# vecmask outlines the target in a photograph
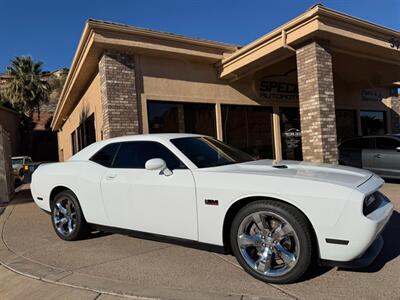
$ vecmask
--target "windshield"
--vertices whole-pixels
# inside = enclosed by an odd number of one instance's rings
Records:
[[[20,165],[24,163],[22,162],[24,162],[22,158],[20,159],[12,159],[12,165],[16,165],[20,164]]]
[[[180,138],[172,139],[171,142],[187,157],[199,168],[213,167],[256,160],[253,157],[237,149],[232,147],[212,138],[206,137],[188,137],[186,138]]]

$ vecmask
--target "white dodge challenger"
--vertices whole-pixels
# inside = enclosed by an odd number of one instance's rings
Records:
[[[34,200],[39,207],[50,213],[55,231],[60,238],[71,241],[84,238],[93,228],[104,231],[119,232],[147,238],[179,243],[234,254],[242,267],[258,280],[274,283],[288,283],[298,280],[314,261],[327,265],[347,267],[368,266],[376,257],[384,245],[380,233],[389,220],[394,207],[378,189],[384,184],[383,180],[370,172],[353,168],[339,166],[290,161],[256,160],[243,152],[209,137],[191,134],[151,134],[115,138],[95,143],[87,147],[65,162],[41,165],[33,174],[31,189]]]

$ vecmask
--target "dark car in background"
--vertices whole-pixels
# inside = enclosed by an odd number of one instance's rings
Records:
[[[391,135],[367,136],[347,139],[339,144],[339,164],[361,168],[369,170],[377,174],[382,177],[387,178],[400,179],[400,135],[393,134]]]
[[[31,183],[32,176],[33,172],[42,164],[47,163],[49,162],[29,162],[31,163],[24,164],[22,169],[23,171],[23,175],[21,183],[23,184],[30,183]]]

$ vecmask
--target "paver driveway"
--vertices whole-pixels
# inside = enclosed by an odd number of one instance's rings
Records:
[[[357,271],[348,271],[333,269],[322,269],[309,275],[301,282],[289,285],[273,285],[260,282],[247,275],[238,265],[234,257],[178,246],[113,234],[95,234],[90,239],[74,242],[66,242],[59,239],[53,231],[49,216],[37,208],[31,200],[29,191],[21,192],[14,204],[8,207],[0,220],[2,228],[2,241],[0,245],[0,260],[11,268],[41,278],[46,281],[56,281],[62,284],[74,285],[102,291],[107,291],[120,294],[159,298],[178,299],[250,299],[254,297],[267,298],[305,298],[310,299],[333,298],[400,298],[398,292],[400,285],[400,184],[390,183],[384,186],[383,192],[391,198],[396,208],[390,223],[383,234],[385,245],[383,251],[374,264],[365,269]]]

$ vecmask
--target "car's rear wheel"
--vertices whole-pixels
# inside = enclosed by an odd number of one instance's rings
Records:
[[[85,219],[77,198],[73,192],[67,190],[61,192],[55,196],[54,202],[52,204],[52,220],[53,226],[57,234],[61,239],[69,241],[78,240],[86,237],[89,232],[89,226]]]
[[[256,278],[265,282],[274,283],[290,283],[299,279],[309,267],[312,255],[312,238],[310,226],[306,218],[300,211],[293,207],[282,202],[270,200],[260,200],[249,204],[242,208],[237,214],[232,222],[230,239],[232,250],[241,266],[250,274]]]

